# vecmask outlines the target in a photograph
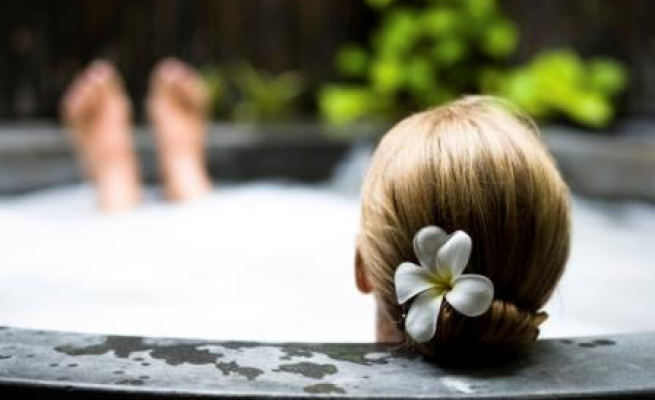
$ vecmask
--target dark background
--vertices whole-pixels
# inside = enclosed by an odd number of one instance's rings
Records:
[[[339,46],[349,41],[365,42],[377,16],[362,1],[350,0],[8,0],[0,2],[0,119],[55,119],[59,97],[76,72],[97,56],[107,58],[116,63],[125,77],[130,94],[138,101],[145,94],[149,70],[162,57],[175,55],[197,66],[211,63],[222,65],[241,60],[248,60],[258,68],[276,72],[292,69],[301,71],[311,88],[334,77],[332,58]],[[609,55],[624,61],[630,69],[631,83],[619,110],[623,118],[655,119],[655,0],[505,0],[500,3],[519,25],[521,33],[520,49],[516,61],[524,61],[541,49],[569,46],[584,55]],[[307,118],[312,118],[313,105],[309,95],[304,106]]]

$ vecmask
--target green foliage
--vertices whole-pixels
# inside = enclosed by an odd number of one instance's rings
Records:
[[[625,69],[618,62],[607,59],[597,59],[585,62],[575,53],[569,50],[551,50],[537,55],[530,63],[499,75],[489,82],[487,89],[491,92],[505,97],[513,101],[532,115],[541,118],[562,115],[584,126],[595,128],[602,128],[608,125],[614,117],[614,110],[610,100],[625,87],[627,76]]]
[[[379,24],[372,34],[368,48],[352,44],[344,46],[335,59],[335,68],[347,80],[349,84],[329,84],[319,91],[317,102],[321,113],[327,122],[339,125],[365,119],[385,119],[448,101],[460,94],[481,92],[500,95],[515,102],[533,116],[542,119],[563,117],[586,127],[601,128],[610,123],[614,115],[612,99],[623,90],[627,82],[627,73],[621,63],[608,59],[594,59],[584,62],[576,53],[566,50],[554,50],[541,53],[525,65],[510,67],[508,63],[517,50],[519,36],[517,27],[499,8],[496,0],[368,0],[367,4],[379,13]]]
[[[272,121],[290,118],[295,108],[294,102],[301,94],[304,88],[303,80],[298,73],[288,72],[275,76],[269,74],[265,72],[259,72],[249,65],[244,63],[236,67],[233,71],[233,81],[241,96],[235,106],[233,114],[236,120],[249,121]]]
[[[377,101],[375,93],[363,87],[342,85],[329,85],[322,88],[319,97],[319,106],[329,120],[338,125],[348,123],[356,119],[362,115],[369,115],[384,111],[386,106],[383,102]]]
[[[628,78],[624,67],[620,64],[613,60],[605,58],[595,58],[588,63],[589,85],[595,90],[605,95],[611,96],[619,94],[626,86]]]
[[[336,62],[337,70],[345,76],[352,77],[360,77],[365,75],[367,70],[369,60],[368,59],[368,55],[365,50],[358,46],[350,45],[342,48],[337,55]]]
[[[212,114],[219,114],[223,108],[227,99],[228,84],[221,70],[214,66],[205,66],[200,72],[209,90],[210,96],[210,110]]]
[[[305,89],[305,85],[301,76],[295,72],[286,72],[278,75],[274,75],[254,69],[250,64],[240,63],[224,71],[212,66],[203,69],[203,77],[210,90],[213,112],[216,117],[227,117],[233,120],[248,122],[268,122],[285,120],[292,117],[297,108],[297,102]]]
[[[502,59],[512,55],[518,44],[518,32],[514,25],[509,20],[499,19],[489,25],[487,32],[481,43],[482,49],[488,56],[499,59]]]

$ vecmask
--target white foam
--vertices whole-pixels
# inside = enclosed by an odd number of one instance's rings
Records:
[[[633,203],[605,203],[576,199],[573,203],[573,236],[571,256],[565,275],[547,308],[551,316],[550,323],[544,324],[544,336],[562,336],[617,333],[655,330],[655,249],[655,206]]]
[[[373,337],[372,299],[356,292],[352,265],[358,208],[352,199],[314,188],[258,184],[220,189],[202,201],[181,205],[151,202],[129,214],[109,216],[96,213],[93,206],[91,189],[85,186],[65,188],[15,200],[5,200],[0,207],[2,262],[0,277],[0,324],[36,328],[131,334],[249,340],[292,341],[370,341]]]

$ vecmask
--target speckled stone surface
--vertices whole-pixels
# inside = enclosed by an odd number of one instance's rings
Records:
[[[280,344],[237,342],[218,342],[118,336],[106,336],[1,328],[0,333],[0,398],[151,398],[155,397],[178,398],[304,398],[327,397],[352,398],[429,398],[441,399],[462,398],[655,398],[655,332],[604,337],[551,340],[538,342],[531,353],[511,363],[496,368],[452,369],[439,367],[418,357],[388,346],[371,344]]]

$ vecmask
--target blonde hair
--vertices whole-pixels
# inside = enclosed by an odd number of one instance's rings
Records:
[[[440,313],[436,334],[429,343],[416,344],[405,334],[407,342],[426,355],[438,357],[478,348],[515,349],[531,343],[537,338],[540,324],[546,319],[545,313],[539,312],[551,295],[563,272],[569,253],[570,230],[568,190],[545,147],[533,122],[518,113],[496,98],[483,96],[468,96],[449,104],[412,115],[399,123],[387,133],[377,148],[363,188],[361,227],[358,248],[365,272],[383,312],[393,321],[399,321],[403,312],[396,298],[393,278],[396,268],[404,261],[418,262],[411,241],[418,230],[428,225],[437,225],[449,232],[462,229],[472,237],[473,248],[467,272],[488,276],[494,284],[495,296],[490,310],[481,317],[468,318],[458,313],[445,303]]]

